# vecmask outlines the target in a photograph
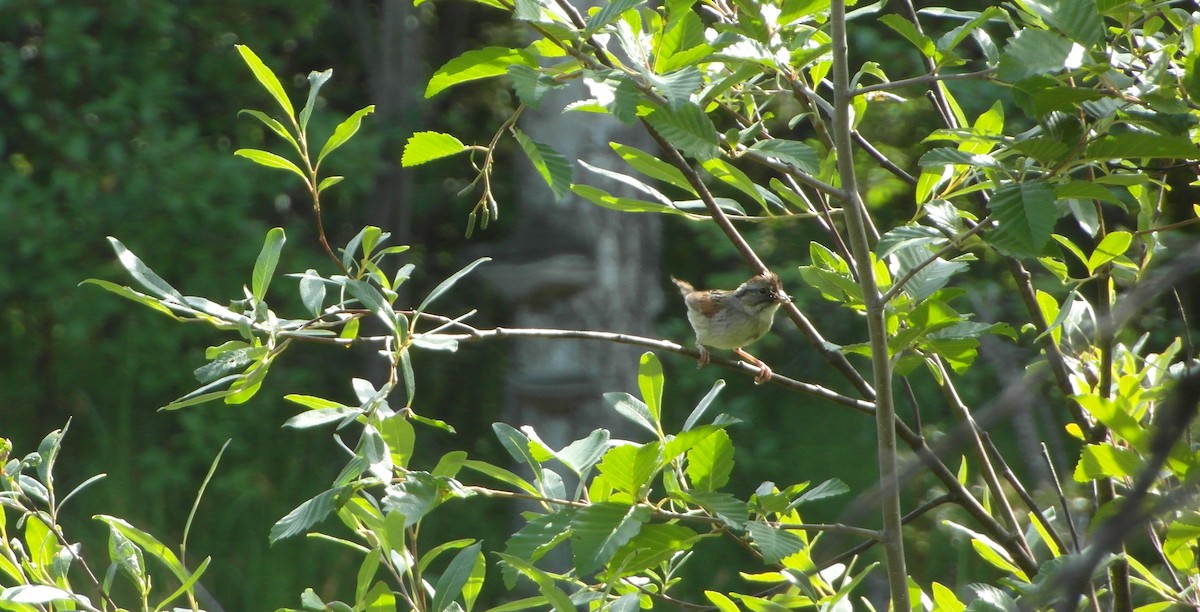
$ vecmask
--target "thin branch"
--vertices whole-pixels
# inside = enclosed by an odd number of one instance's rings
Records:
[[[868,540],[853,547],[825,561],[816,563],[821,570],[836,564],[845,562],[865,552],[877,544],[879,540]],[[902,524],[907,524],[931,510],[939,506],[955,501],[955,497],[951,494],[945,494],[925,502],[905,515],[902,519]]]
[[[1050,472],[1059,501],[1073,546],[1072,552],[1079,553],[1082,549],[1078,534],[1075,528],[1068,501],[1062,488],[1055,468],[1047,447],[1044,441],[1041,446],[1044,460]]]
[[[995,445],[988,433],[984,432],[981,437],[994,461],[998,463],[1006,480],[1013,488],[1036,520],[1040,523],[1047,534],[1061,553],[1065,553],[1068,549],[1060,536],[1038,506],[1036,502],[1016,476]]]
[[[974,72],[955,74],[940,74],[934,73],[903,79],[886,82],[854,89],[853,96],[863,95],[878,91],[887,91],[902,88],[911,85],[933,83],[941,81],[968,79],[975,79],[988,76],[996,71],[996,68],[988,68]]]
[[[909,270],[894,283],[883,296],[882,300],[886,303],[891,301],[899,292],[903,290],[906,284],[922,270],[953,251],[962,251],[961,242],[982,230],[987,224],[986,219],[959,235],[952,238],[949,243]]]

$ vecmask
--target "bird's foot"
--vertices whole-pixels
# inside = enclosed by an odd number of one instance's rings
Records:
[[[699,358],[698,362],[697,369],[699,369],[709,363],[709,354],[706,348],[702,345],[697,345],[699,353]]]
[[[754,379],[755,384],[761,385],[769,381],[772,376],[772,371],[768,365],[738,347],[734,352],[752,365],[758,366],[758,372]]]

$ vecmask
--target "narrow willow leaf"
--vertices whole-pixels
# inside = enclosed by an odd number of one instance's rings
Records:
[[[255,149],[239,149],[234,152],[234,155],[246,158],[259,164],[267,167],[285,170],[295,174],[307,182],[307,178],[303,171],[292,162],[276,154],[267,151]]]
[[[624,197],[614,196],[600,188],[584,184],[575,184],[570,186],[573,193],[597,205],[617,211],[639,213],[648,212],[681,215],[685,213],[673,207],[656,202]]]
[[[617,143],[612,141],[610,145],[617,154],[627,163],[636,170],[647,176],[670,184],[684,190],[693,195],[697,195],[695,190],[679,169],[655,156],[634,147]]]
[[[698,423],[714,400],[719,392],[724,388],[726,383],[722,378],[714,382],[713,386],[705,396],[696,406],[683,425],[682,431],[689,431]]]
[[[258,81],[271,95],[279,104],[289,118],[295,117],[295,111],[280,82],[273,72],[264,63],[247,45],[234,45]]]
[[[477,542],[459,551],[439,577],[435,586],[431,610],[445,610],[461,593],[470,578],[478,557],[482,556],[480,543]]]
[[[759,191],[752,179],[735,166],[718,157],[702,163],[702,167],[712,176],[754,199],[757,203],[765,209],[767,205],[765,198]]]
[[[244,113],[253,116],[286,141],[299,153],[301,150],[298,143],[295,138],[282,123],[260,111],[249,109],[244,109],[238,112],[240,114]]]
[[[339,487],[334,489],[327,490],[304,502],[274,524],[269,533],[269,541],[273,543],[285,538],[304,533],[310,528],[323,520],[335,510],[338,497],[346,491],[348,487]]]
[[[927,58],[933,57],[936,52],[936,48],[932,40],[916,28],[912,22],[898,14],[889,14],[880,16],[879,20],[902,36],[913,45]]]
[[[491,257],[481,257],[472,262],[438,284],[426,297],[421,303],[416,312],[419,313],[424,312],[428,305],[452,288],[456,283],[480,265],[486,262],[491,261]]]
[[[264,244],[256,260],[252,275],[252,294],[259,301],[263,300],[274,275],[281,251],[286,239],[283,228],[277,227],[268,231]]]
[[[429,98],[454,85],[469,81],[504,75],[513,64],[521,64],[534,68],[539,67],[535,59],[527,50],[502,47],[486,47],[482,49],[471,50],[448,62],[437,70],[429,80],[424,97]]]
[[[514,130],[514,135],[522,149],[537,171],[551,189],[557,199],[561,200],[570,190],[571,183],[573,179],[573,167],[570,161],[551,146],[532,140],[520,130]]]
[[[117,531],[140,547],[144,552],[162,563],[182,582],[187,580],[189,573],[172,551],[153,536],[135,527],[124,519],[106,515],[96,515],[92,517],[109,526],[112,530]]]
[[[323,159],[350,139],[358,130],[364,117],[373,113],[375,108],[375,105],[370,105],[355,112],[336,127],[334,132],[325,143],[317,159],[318,166]]]
[[[183,296],[172,286],[156,274],[118,240],[110,236],[108,240],[116,253],[121,264],[131,276],[152,294],[160,298],[169,298],[181,303],[185,302]]]
[[[345,178],[342,176],[328,176],[321,180],[318,186],[318,192],[322,192],[327,189],[341,182]]]

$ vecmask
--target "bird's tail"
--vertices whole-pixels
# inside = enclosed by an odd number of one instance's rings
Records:
[[[674,284],[678,286],[682,295],[686,297],[690,293],[694,291],[693,285],[686,281],[681,280],[676,278],[672,276],[671,280]]]

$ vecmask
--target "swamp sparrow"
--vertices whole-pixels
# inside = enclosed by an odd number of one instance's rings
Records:
[[[764,336],[772,326],[774,316],[781,304],[792,300],[782,289],[777,276],[769,272],[752,278],[733,290],[695,290],[690,283],[671,277],[672,281],[679,287],[688,311],[688,319],[696,335],[701,367],[709,361],[706,347],[733,350],[738,356],[759,367],[759,372],[754,381],[760,385],[771,378],[771,370],[766,364],[741,349]]]

